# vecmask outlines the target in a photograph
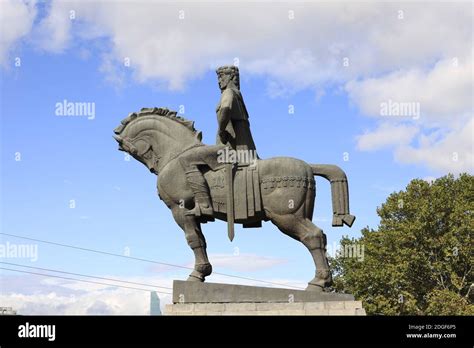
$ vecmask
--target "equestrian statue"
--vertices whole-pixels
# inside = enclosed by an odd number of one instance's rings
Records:
[[[201,229],[201,224],[219,219],[228,222],[228,236],[232,242],[234,235],[234,223],[242,224],[244,228],[261,227],[262,221],[271,221],[284,233],[304,244],[312,255],[316,269],[315,276],[308,284],[307,290],[319,291],[328,289],[333,282],[326,254],[326,235],[312,221],[316,190],[314,176],[322,176],[330,182],[331,188],[333,215],[332,226],[352,226],[355,218],[349,211],[349,198],[347,176],[338,166],[323,164],[309,164],[299,159],[284,157],[261,159],[256,152],[256,147],[250,130],[249,117],[240,89],[239,70],[236,66],[224,66],[217,69],[218,80],[221,96],[216,110],[218,125],[216,145],[205,145],[201,140],[203,135],[194,128],[194,123],[165,108],[144,108],[140,111],[129,115],[114,131],[114,137],[119,144],[119,150],[124,151],[143,164],[154,174],[158,176],[157,187],[159,197],[171,211],[176,222],[184,231],[186,239],[195,256],[195,266],[187,281],[203,281],[213,271],[207,255],[206,241]]]

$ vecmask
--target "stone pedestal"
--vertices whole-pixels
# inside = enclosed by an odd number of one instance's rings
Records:
[[[167,305],[165,309],[165,315],[366,315],[360,301],[355,301],[353,295],[287,289],[225,284],[181,281],[173,281],[173,304]]]

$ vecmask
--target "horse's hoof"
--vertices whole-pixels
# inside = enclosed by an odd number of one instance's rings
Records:
[[[209,263],[204,263],[202,264],[197,264],[196,263],[195,268],[188,278],[187,281],[196,281],[203,282],[205,281],[205,277],[211,274],[212,272],[212,265]]]
[[[355,216],[348,214],[346,215],[342,218],[342,219],[345,224],[349,227],[351,227],[356,218]]]
[[[204,281],[204,277],[209,276],[212,272],[212,265],[209,263],[205,263],[201,264],[195,264],[195,266],[194,270],[191,274],[192,276],[196,276],[201,277]]]
[[[355,216],[354,216],[350,214],[346,214],[342,215],[334,215],[333,217],[332,226],[335,227],[340,227],[344,225],[345,224],[349,227],[351,227],[355,220]]]
[[[338,227],[343,226],[343,222],[342,218],[338,215],[334,215],[333,217],[332,224],[333,227]]]
[[[187,281],[200,282],[204,282],[204,278],[203,278],[196,276],[190,275],[187,279]]]
[[[332,284],[332,277],[331,273],[329,269],[320,269],[316,271],[316,276],[308,283],[308,287],[305,289],[308,291],[318,291],[327,290]]]
[[[305,290],[307,291],[318,292],[323,292],[324,288],[322,286],[309,283],[308,284],[308,285]]]
[[[204,282],[205,278],[204,278],[203,274],[195,270],[189,275],[189,276],[187,280],[188,281],[200,282]]]

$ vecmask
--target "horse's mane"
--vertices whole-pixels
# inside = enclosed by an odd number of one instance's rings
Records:
[[[177,116],[177,112],[170,110],[166,108],[159,108],[155,107],[153,108],[143,108],[138,112],[134,112],[129,114],[126,118],[121,121],[121,125],[114,130],[115,134],[121,134],[125,127],[129,124],[136,119],[143,116],[148,116],[165,117],[171,120],[181,124],[185,126],[194,135],[201,141],[201,132],[198,132],[194,127],[194,121],[188,120],[181,116]]]

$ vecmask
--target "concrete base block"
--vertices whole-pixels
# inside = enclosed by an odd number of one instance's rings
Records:
[[[362,307],[361,301],[340,301],[336,309],[332,302],[308,303],[236,303],[216,304],[195,303],[191,304],[176,303],[167,305],[165,309],[165,315],[196,315],[200,316],[211,315],[217,316],[222,315],[235,315],[239,316],[244,315],[267,315],[271,316],[278,315],[295,315],[299,316],[312,315],[365,315],[365,311]]]
[[[306,302],[339,301],[350,301],[354,300],[353,295],[348,294],[332,293],[321,291],[309,291],[292,289],[264,287],[240,285],[186,281],[181,281],[175,280],[173,283],[173,303],[243,303],[247,302],[252,303],[267,302],[271,303]]]
[[[166,305],[164,315],[178,315],[201,316],[208,315],[217,316],[224,315],[255,316],[265,315],[269,316],[280,315],[286,316],[293,315],[299,316],[314,315],[366,315],[362,305],[361,301],[355,301],[352,295],[276,288],[270,288],[223,284],[175,281],[173,285],[173,304]]]

